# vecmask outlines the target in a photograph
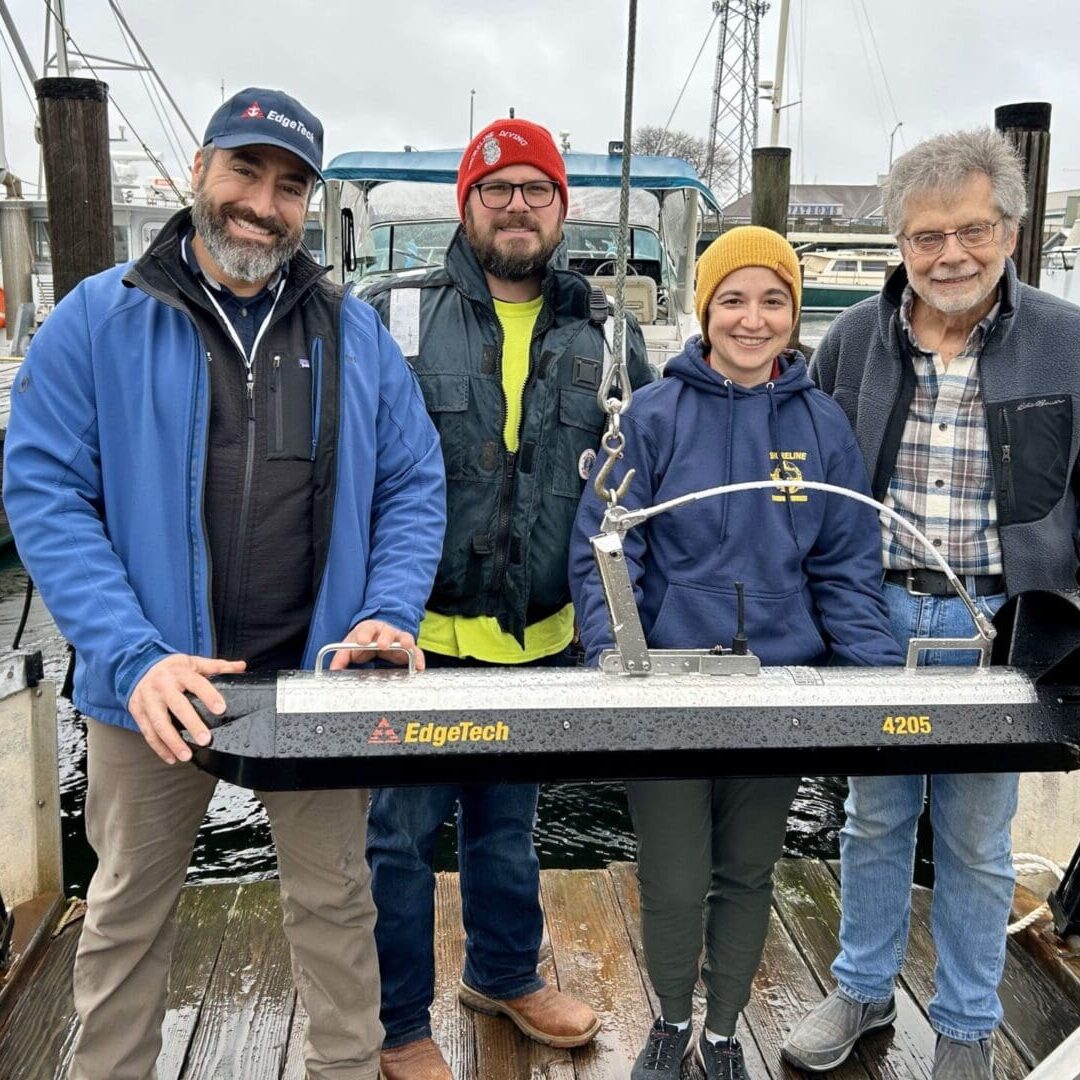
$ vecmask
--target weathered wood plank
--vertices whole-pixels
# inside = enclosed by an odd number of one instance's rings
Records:
[[[1041,971],[1033,958],[1019,943],[1010,938],[1007,946],[1004,972],[998,991],[1004,1012],[1004,1027],[1028,1069],[1051,1053],[1080,1023],[1080,1013],[1048,976]],[[916,889],[912,896],[912,924],[930,935],[932,890]],[[997,1049],[998,1056],[1004,1056],[999,1048],[1002,1040],[999,1036]]]
[[[291,1008],[292,986],[288,949],[282,928],[277,881],[268,881],[242,885],[228,919],[221,950],[203,1002],[200,1019],[182,1076],[191,1080],[208,1076],[279,1077],[285,1057]]]
[[[840,897],[836,880],[823,864],[807,860],[783,860],[776,868],[775,903],[782,921],[798,947],[818,984],[826,993],[835,985],[829,969],[839,947]],[[917,1003],[901,984],[896,991],[897,1020],[891,1029],[885,1029],[860,1040],[855,1053],[871,1076],[898,1080],[930,1076],[935,1037]]]
[[[74,924],[65,929],[49,946],[32,980],[20,994],[11,1014],[11,1022],[0,1041],[0,1076],[7,1080],[41,1080],[53,1076],[57,1080],[65,1074],[77,1023],[72,999],[71,976],[81,924]]]
[[[927,922],[918,918],[917,909],[922,903],[929,905],[931,890],[913,885],[912,916],[908,941],[900,981],[908,990],[924,1014],[934,993],[934,970],[936,963],[936,953]],[[995,1074],[998,1080],[1018,1080],[1030,1070],[1005,1032],[999,1029],[995,1036]],[[838,881],[840,869],[838,861],[827,863],[831,875]]]
[[[783,1038],[805,1012],[808,1005],[821,999],[821,991],[775,910],[770,912],[770,929],[754,985],[754,992],[745,1012],[763,1057],[775,1069],[774,1076],[798,1080],[802,1075],[782,1061],[779,1051]],[[865,1080],[867,1072],[857,1059],[850,1059],[830,1074],[831,1080]]]
[[[597,1011],[603,1026],[592,1044],[573,1053],[578,1080],[610,1080],[627,1075],[652,1019],[652,1011],[610,877],[605,873],[580,873],[564,870],[549,870],[542,877],[542,893],[559,985],[563,990],[588,1002]]]
[[[8,967],[0,973],[0,1036],[7,1025],[11,1006],[19,992],[31,977],[48,945],[49,937],[64,909],[64,896],[58,892],[51,892],[36,897],[16,906],[12,912],[15,921],[10,946]]]
[[[477,1041],[477,1027],[482,1028],[486,1033],[494,1018],[480,1016],[462,1006],[458,997],[458,986],[464,963],[464,936],[458,874],[438,873],[436,879],[435,959],[436,976],[435,995],[431,1011],[433,1037],[443,1052],[455,1076],[463,1080],[485,1074],[478,1072]]]
[[[304,1048],[309,1020],[303,1005],[294,989],[292,1003],[292,1011],[285,1060],[280,1080],[306,1080],[306,1068],[304,1058]]]
[[[215,968],[230,915],[239,895],[238,886],[233,883],[182,889],[176,913],[177,933],[172,955],[166,1011],[162,1027],[162,1047],[157,1062],[158,1080],[175,1080],[181,1075],[184,1061],[196,1030],[209,984]]]
[[[1070,942],[1063,941],[1056,933],[1050,913],[1046,911],[1034,925],[1016,935],[1014,939],[1034,957],[1041,970],[1050,976],[1075,1007],[1080,1011],[1080,946],[1073,937]],[[1018,886],[1013,905],[1013,919],[1022,918],[1041,904],[1041,900],[1022,886]]]
[[[640,899],[635,865],[631,863],[615,863],[608,867],[635,957],[642,975],[643,984],[654,1016],[659,1013],[659,1003],[648,976],[640,928]],[[745,1017],[741,1015],[735,1032],[743,1045],[747,1070],[750,1080],[768,1080],[773,1074],[764,1061]],[[693,1014],[695,1032],[699,1037],[704,1027],[705,1005],[704,989],[700,979],[694,991]],[[704,1074],[691,1055],[683,1065],[681,1080],[701,1080]],[[641,1037],[644,1042],[644,1031]]]

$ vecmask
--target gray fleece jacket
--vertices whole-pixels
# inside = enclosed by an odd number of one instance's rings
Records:
[[[1036,589],[1077,589],[1080,548],[1078,541],[1078,498],[1080,487],[1080,308],[1019,282],[1012,260],[1006,261],[999,312],[988,333],[979,362],[981,389],[986,412],[1006,586],[1009,595]],[[810,376],[842,406],[854,428],[871,477],[875,498],[883,499],[890,481],[915,386],[910,344],[901,326],[900,305],[907,278],[903,265],[890,277],[882,293],[850,308],[833,322],[813,356]]]

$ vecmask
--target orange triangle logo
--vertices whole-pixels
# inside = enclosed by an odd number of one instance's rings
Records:
[[[368,744],[398,744],[400,741],[398,734],[388,720],[384,717],[379,720],[368,739]]]

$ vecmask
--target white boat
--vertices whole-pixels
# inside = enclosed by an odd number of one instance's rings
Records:
[[[399,153],[358,151],[339,155],[326,168],[325,220],[328,261],[342,268],[342,280],[360,290],[383,276],[414,272],[442,264],[448,244],[459,224],[455,186],[461,150]],[[634,155],[631,164],[630,236],[625,303],[640,323],[651,363],[661,368],[699,328],[694,311],[694,248],[702,205],[718,211],[718,203],[687,162],[671,157]],[[569,153],[565,155],[570,196],[563,236],[568,264],[611,295],[614,290],[621,164],[620,155]]]
[[[800,261],[803,269],[803,311],[837,312],[880,292],[888,276],[901,262],[900,250],[893,248],[851,248],[832,250],[814,250],[802,252]]]

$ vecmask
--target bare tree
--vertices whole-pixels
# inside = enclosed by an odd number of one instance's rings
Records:
[[[702,181],[706,179],[709,154],[708,139],[680,130],[666,130],[656,125],[646,125],[638,128],[633,134],[632,149],[635,153],[654,155],[669,155],[689,161]],[[733,164],[731,152],[718,142],[715,147],[713,170],[713,187],[719,186]]]

